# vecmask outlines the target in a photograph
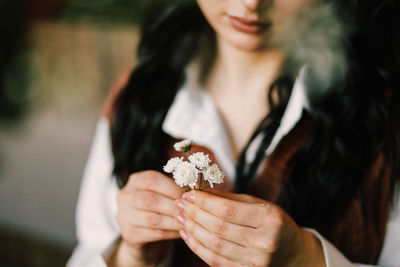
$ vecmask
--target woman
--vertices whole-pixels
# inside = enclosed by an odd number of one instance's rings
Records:
[[[144,25],[138,53],[139,63],[123,86],[111,96],[99,125],[83,183],[78,206],[77,219],[79,244],[70,261],[70,266],[148,266],[156,264],[163,266],[348,266],[360,264],[395,266],[399,263],[400,224],[399,204],[396,200],[397,168],[397,154],[399,71],[398,1],[258,0],[188,0],[175,2],[164,8],[155,8]],[[216,190],[185,192],[161,171],[167,159],[176,155],[170,148],[173,142],[182,138],[192,138],[198,145],[193,149],[211,154],[211,158],[219,163],[229,179]]]

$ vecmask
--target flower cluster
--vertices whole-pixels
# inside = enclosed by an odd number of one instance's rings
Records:
[[[189,152],[193,144],[192,141],[187,139],[174,144],[175,151],[185,152],[189,161],[184,161],[184,157],[177,157],[171,158],[163,168],[166,173],[172,173],[176,184],[183,188],[185,186],[191,189],[203,190],[207,183],[207,181],[212,189],[214,184],[219,184],[223,182],[224,176],[223,172],[219,168],[217,164],[210,165],[211,160],[209,159],[209,155],[202,152],[197,152],[190,155]],[[198,180],[199,184],[197,188],[196,187]]]
[[[175,150],[180,152],[181,151],[186,153],[187,152],[190,150],[193,144],[192,140],[188,139],[186,139],[180,142],[178,142],[174,144],[174,148]]]

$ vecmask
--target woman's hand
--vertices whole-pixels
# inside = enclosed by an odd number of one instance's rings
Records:
[[[136,262],[139,267],[141,262],[146,265],[143,248],[147,244],[152,242],[171,239],[175,239],[180,237],[178,231],[182,227],[176,221],[174,216],[178,213],[173,201],[180,198],[185,190],[177,186],[172,179],[156,171],[143,171],[131,175],[126,186],[120,191],[117,198],[118,208],[117,220],[120,226],[121,230],[122,241],[117,252],[114,257],[117,262],[128,261],[132,263]],[[156,253],[153,253],[153,260],[154,258]],[[132,267],[136,264],[130,264]]]
[[[319,242],[314,238],[312,234],[301,228],[278,206],[260,199],[247,195],[241,195],[224,192],[215,192],[211,193],[196,191],[191,191],[183,195],[183,199],[176,201],[176,205],[181,212],[176,218],[183,226],[179,233],[191,250],[211,266],[314,266],[326,266],[322,248]]]

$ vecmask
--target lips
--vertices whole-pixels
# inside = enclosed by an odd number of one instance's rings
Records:
[[[230,16],[229,15],[229,19],[232,26],[239,31],[251,34],[257,34],[262,32],[271,25],[270,24],[270,23],[263,22],[258,20],[247,19],[242,17]]]

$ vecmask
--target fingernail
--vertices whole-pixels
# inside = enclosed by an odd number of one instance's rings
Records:
[[[177,214],[176,219],[180,224],[184,225],[185,219],[182,215],[178,215]]]
[[[178,200],[178,201],[175,202],[176,207],[181,211],[183,212],[185,208],[185,205],[183,201]]]
[[[192,193],[184,193],[182,197],[183,198],[188,201],[192,203],[194,203],[195,199],[194,194]]]
[[[188,236],[186,232],[182,229],[179,231],[179,233],[183,240],[187,241],[188,240]]]

